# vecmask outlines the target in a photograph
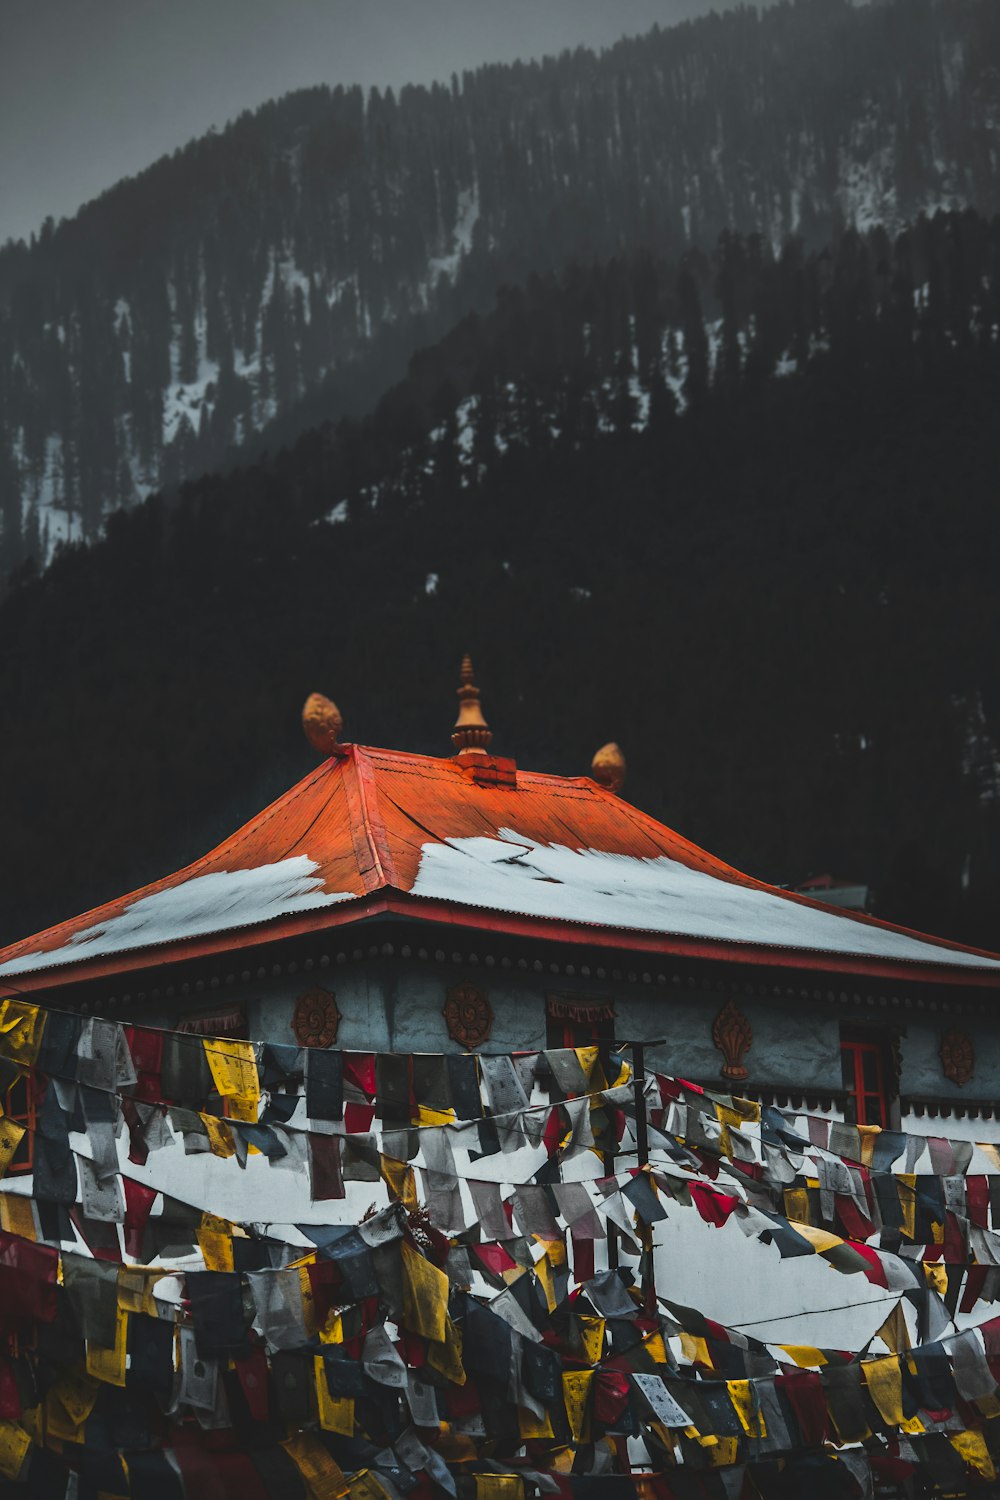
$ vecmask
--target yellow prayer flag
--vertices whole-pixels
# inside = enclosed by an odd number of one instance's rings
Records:
[[[961,1432],[947,1434],[952,1445],[965,1463],[973,1467],[987,1480],[995,1480],[996,1470],[984,1437],[980,1430],[968,1430]]]
[[[527,1408],[518,1407],[519,1436],[525,1441],[551,1439],[555,1438],[550,1416],[546,1413],[540,1418]]]
[[[599,1048],[595,1046],[574,1048],[575,1054],[589,1086],[594,1067],[599,1057]]]
[[[710,1467],[726,1467],[736,1464],[739,1446],[739,1440],[734,1437],[720,1437],[715,1445],[706,1448],[706,1457]]]
[[[822,1350],[809,1346],[795,1346],[781,1345],[782,1350],[800,1368],[824,1367],[828,1362]]]
[[[297,1467],[305,1482],[311,1500],[338,1500],[347,1493],[349,1487],[343,1474],[315,1433],[303,1430],[281,1444]]]
[[[515,1474],[487,1474],[476,1474],[476,1500],[523,1500],[524,1486],[522,1477]]]
[[[197,1233],[198,1242],[204,1259],[206,1269],[210,1271],[225,1271],[232,1272],[234,1268],[234,1255],[232,1241],[232,1226],[225,1220],[206,1212],[202,1216]]]
[[[589,1398],[594,1375],[593,1369],[584,1371],[564,1371],[562,1377],[564,1400],[572,1434],[576,1441],[588,1442],[590,1438]]]
[[[0,1229],[6,1230],[7,1235],[19,1235],[23,1239],[37,1240],[37,1230],[34,1226],[34,1206],[24,1193],[0,1193]]]
[[[442,1374],[453,1384],[464,1385],[466,1381],[466,1373],[462,1362],[463,1340],[461,1330],[447,1314],[445,1324],[446,1332],[444,1342],[431,1342],[428,1346],[427,1357],[429,1365]]]
[[[392,1194],[404,1207],[412,1212],[417,1210],[419,1206],[416,1189],[415,1177],[412,1167],[407,1164],[381,1154],[380,1159],[380,1169],[382,1177]]]
[[[433,1109],[423,1105],[418,1105],[416,1119],[414,1123],[419,1126],[444,1126],[454,1123],[456,1117],[454,1110],[450,1109],[443,1111]]]
[[[843,1239],[821,1228],[812,1226],[808,1222],[794,1221],[789,1220],[791,1227],[810,1243],[818,1254],[844,1244]]]
[[[706,1342],[703,1338],[692,1335],[682,1329],[680,1336],[682,1358],[689,1364],[701,1364],[710,1369],[714,1368],[707,1346]]]
[[[785,1218],[805,1224],[810,1224],[810,1207],[808,1193],[805,1188],[786,1188],[783,1193]]]
[[[13,1157],[25,1134],[25,1128],[8,1117],[2,1117],[0,1121],[0,1178],[4,1175]]]
[[[401,1260],[403,1291],[403,1317],[404,1327],[436,1343],[444,1342],[446,1334],[446,1322],[450,1285],[447,1275],[432,1264],[404,1240],[401,1245]]]
[[[314,1368],[318,1415],[320,1425],[324,1430],[333,1432],[348,1438],[354,1438],[354,1424],[355,1406],[353,1398],[338,1398],[331,1395],[327,1379],[324,1358],[318,1355],[314,1357]]]
[[[875,1337],[881,1337],[891,1351],[896,1354],[905,1353],[911,1348],[911,1341],[902,1308],[901,1302],[896,1304],[876,1333]]]
[[[602,1356],[605,1332],[605,1322],[603,1318],[580,1315],[579,1319],[581,1339],[584,1349],[584,1355],[589,1364],[595,1365],[599,1363]]]
[[[47,1435],[63,1441],[77,1442],[81,1440],[80,1429],[89,1416],[95,1404],[100,1386],[98,1381],[87,1375],[81,1367],[61,1371],[58,1379],[47,1393],[45,1400],[45,1427]]]
[[[860,1140],[861,1165],[871,1168],[876,1140],[881,1131],[881,1127],[877,1125],[858,1124],[857,1128]]]
[[[539,1238],[538,1242],[544,1245],[550,1264],[554,1267],[564,1267],[568,1265],[565,1243],[562,1238],[552,1240]]]
[[[929,1286],[943,1297],[947,1294],[947,1266],[940,1262],[935,1263],[925,1262],[923,1266],[925,1277]],[[936,1224],[932,1227],[937,1228]]]
[[[738,1111],[727,1106],[716,1100],[714,1104],[716,1115],[721,1125],[727,1129],[731,1127],[739,1129],[744,1122],[743,1116]]]
[[[345,1342],[342,1313],[332,1310],[328,1314],[326,1321],[319,1331],[320,1342],[331,1344],[341,1344]]]
[[[86,1365],[87,1373],[96,1379],[123,1388],[126,1382],[126,1354],[127,1350],[128,1314],[119,1306],[116,1316],[115,1341],[112,1349],[104,1348],[88,1340],[86,1347]]]
[[[0,999],[0,1055],[19,1063],[29,1065],[35,1063],[40,1048],[47,1014],[36,1005],[12,998]]]
[[[231,1129],[222,1118],[206,1113],[198,1113],[208,1135],[211,1154],[221,1158],[229,1158],[235,1154],[235,1144]]]
[[[884,1420],[891,1425],[900,1426],[904,1420],[902,1405],[902,1377],[899,1358],[895,1356],[888,1356],[883,1358],[864,1362],[863,1367],[868,1392]]]
[[[902,1229],[904,1234],[911,1240],[915,1238],[916,1198],[916,1174],[899,1174],[895,1180],[903,1220]]]
[[[33,1209],[32,1199],[23,1194],[3,1192],[0,1196],[0,1227],[6,1232],[36,1242],[38,1237]]]
[[[759,1409],[755,1412],[753,1408],[754,1389],[749,1379],[727,1380],[726,1385],[733,1405],[745,1434],[755,1438],[768,1436],[763,1414]]]
[[[533,1268],[544,1293],[548,1311],[553,1312],[558,1303],[551,1261],[547,1252],[535,1263]]]
[[[646,1336],[643,1341],[646,1352],[655,1364],[670,1364],[662,1334],[657,1331]]]
[[[118,1271],[117,1286],[118,1303],[125,1311],[158,1318],[158,1310],[154,1294],[154,1289],[158,1281],[169,1273],[163,1270],[153,1269],[143,1266],[124,1266]]]
[[[0,1420],[0,1476],[13,1481],[18,1479],[30,1446],[30,1440],[23,1428],[10,1421]]]
[[[228,1100],[231,1117],[253,1123],[257,1121],[260,1087],[253,1045],[250,1041],[219,1038],[204,1038],[203,1043],[206,1056],[216,1089],[220,1096]]]

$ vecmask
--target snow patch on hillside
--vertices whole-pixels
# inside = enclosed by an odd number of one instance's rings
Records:
[[[428,288],[432,290],[443,274],[450,282],[455,280],[461,262],[471,249],[474,227],[480,216],[479,192],[474,186],[460,191],[458,198],[458,208],[456,222],[452,233],[451,248],[447,253],[430,259],[428,266]]]

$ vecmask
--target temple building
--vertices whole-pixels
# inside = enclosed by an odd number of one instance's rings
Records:
[[[630,805],[620,793],[625,764],[614,745],[598,753],[591,778],[538,774],[494,754],[467,659],[451,759],[341,743],[338,711],[318,695],[306,706],[305,728],[324,759],[312,773],[206,856],[157,882],[0,951],[0,986],[46,1005],[182,1031],[400,1053],[528,1050],[600,1043],[646,1042],[649,1067],[781,1105],[800,1104],[864,1125],[925,1128],[975,1138],[994,1117],[1000,1077],[1000,958],[776,888],[736,871]]]
[[[618,746],[598,751],[589,778],[533,773],[495,754],[467,657],[449,759],[344,743],[336,705],[313,694],[302,723],[322,762],[290,791],[189,867],[0,952],[0,1489],[35,1498],[314,1500],[782,1500],[809,1492],[839,1500],[994,1493],[1000,1458],[1000,1194],[998,957],[744,876],[629,804]]]

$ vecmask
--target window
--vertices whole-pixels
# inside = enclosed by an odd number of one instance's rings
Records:
[[[886,1128],[890,1125],[885,1048],[879,1040],[869,1035],[846,1033],[841,1036],[842,1083],[846,1094],[844,1109],[846,1122],[853,1124],[874,1125]]]
[[[614,1041],[614,1007],[610,1003],[581,1001],[565,996],[549,996],[547,1000],[547,1046],[552,1049],[577,1048]]]

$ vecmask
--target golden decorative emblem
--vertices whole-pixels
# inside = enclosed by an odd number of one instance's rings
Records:
[[[475,682],[474,672],[470,654],[465,654],[460,671],[460,685],[456,692],[460,702],[459,712],[451,738],[458,753],[469,757],[485,757],[493,736],[483,716],[480,701],[480,691]]]
[[[752,1048],[753,1035],[749,1020],[731,999],[717,1015],[712,1025],[712,1038],[714,1046],[723,1053],[725,1060],[720,1070],[721,1077],[731,1081],[743,1081],[749,1076],[749,1071],[743,1064],[743,1057]]]
[[[343,727],[343,718],[337,706],[323,695],[314,692],[307,699],[302,712],[303,731],[310,745],[322,756],[327,757],[335,754],[339,736]]]
[[[959,1087],[963,1086],[973,1077],[975,1066],[975,1053],[973,1041],[965,1031],[953,1030],[942,1034],[939,1052],[944,1076]]]
[[[591,778],[607,790],[617,795],[623,788],[627,769],[624,755],[617,743],[611,742],[601,747],[594,755],[591,766]]]
[[[336,1040],[341,1016],[333,994],[321,988],[315,988],[304,993],[297,1002],[291,1023],[293,1032],[298,1043],[305,1047],[325,1048],[331,1046]]]
[[[450,1038],[468,1049],[475,1048],[490,1039],[494,1016],[486,992],[466,982],[449,989],[442,1012],[447,1025]]]

